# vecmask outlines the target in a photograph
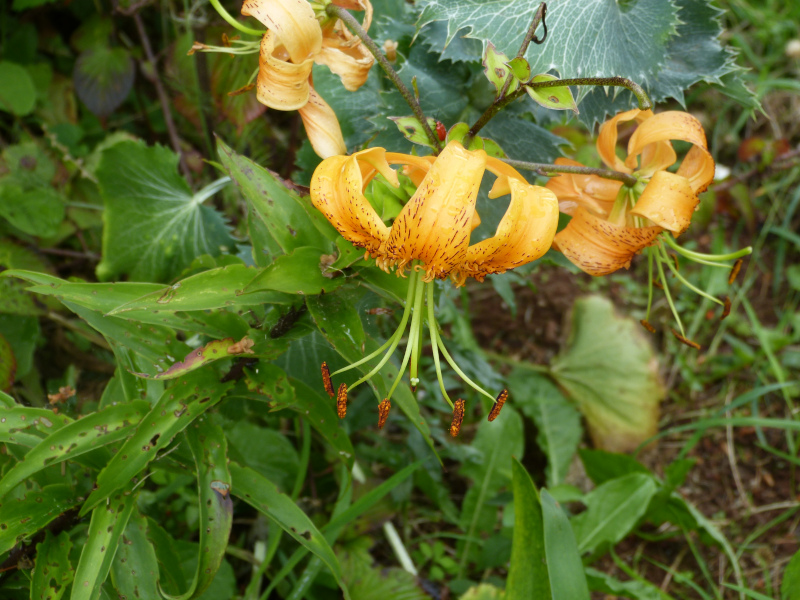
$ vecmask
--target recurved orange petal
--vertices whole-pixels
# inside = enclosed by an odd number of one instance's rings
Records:
[[[466,276],[472,276],[481,282],[487,274],[501,273],[537,259],[543,255],[551,246],[558,225],[558,200],[553,192],[543,187],[530,185],[518,179],[508,178],[511,191],[511,202],[494,236],[469,247],[465,262],[459,269]]]
[[[308,102],[298,110],[301,117],[310,142],[316,154],[322,158],[326,158],[336,155],[346,154],[346,148],[338,121],[333,110],[314,89],[310,87]]]
[[[335,74],[339,76],[345,88],[349,91],[355,91],[366,82],[370,70],[374,62],[374,58],[362,43],[351,43],[347,40],[355,37],[345,31],[341,37],[324,37],[322,51],[315,58],[316,62],[327,66]],[[361,42],[356,37],[355,42]]]
[[[300,63],[318,53],[322,45],[322,30],[315,16],[313,9],[307,0],[245,0],[241,11],[243,15],[252,16],[266,26],[287,50],[292,62]]]
[[[625,111],[616,115],[602,124],[599,130],[598,137],[596,144],[597,150],[602,160],[609,168],[626,173],[630,174],[633,170],[620,159],[616,156],[616,148],[618,136],[618,123],[635,120],[638,124],[651,117],[653,113],[649,110],[645,111],[641,111],[637,109]]]
[[[590,275],[597,276],[610,274],[623,267],[627,268],[633,256],[644,248],[653,243],[657,235],[663,230],[659,227],[635,228],[615,225],[593,215],[586,208],[579,207],[567,227],[555,235],[553,247],[563,253],[571,262]]]
[[[387,262],[396,264],[400,270],[413,260],[421,260],[425,265],[427,282],[436,277],[444,278],[466,258],[476,199],[486,164],[486,153],[482,150],[471,151],[464,149],[460,143],[454,141],[449,143],[435,161],[412,197],[395,220],[384,250]]]
[[[672,232],[676,237],[687,229],[690,225],[692,216],[699,202],[698,198],[692,189],[689,182],[685,177],[665,171],[657,171],[648,183],[633,209],[628,213],[634,216],[644,217],[659,226]]]
[[[358,159],[379,163],[384,152],[383,148],[375,148],[349,156],[333,156],[322,161],[313,174],[310,189],[311,202],[319,209],[343,237],[374,255],[389,236],[389,231],[362,192],[362,177]]]
[[[694,151],[693,157],[708,157],[701,160],[692,159],[689,166],[691,173],[687,177],[695,188],[705,187],[713,179],[714,167],[713,160],[708,152],[705,134],[700,122],[690,114],[680,111],[668,111],[657,114],[643,122],[631,136],[628,146],[628,161],[635,161],[638,154],[642,155],[639,171],[646,177],[658,170],[665,169],[676,162],[676,157],[670,146],[670,152],[663,151],[664,145],[669,143],[669,140],[682,140],[692,144],[699,149]],[[706,176],[708,181],[702,182]]]
[[[308,103],[310,92],[309,78],[313,65],[313,59],[304,60],[296,64],[287,60],[288,56],[283,46],[278,44],[275,32],[269,31],[263,36],[260,47],[259,70],[257,81],[257,98],[259,102],[271,108],[284,111],[296,110]]]
[[[545,187],[555,193],[559,203],[559,210],[566,214],[572,215],[579,206],[583,206],[596,215],[605,217],[610,213],[623,182],[607,179],[594,175],[565,174],[565,173],[549,179]],[[564,158],[557,158],[554,164],[570,166],[584,166],[576,161]]]

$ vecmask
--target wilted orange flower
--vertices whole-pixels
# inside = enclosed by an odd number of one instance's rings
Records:
[[[462,285],[468,276],[482,281],[487,274],[501,273],[539,258],[550,248],[557,226],[558,206],[555,194],[545,188],[528,184],[518,172],[498,159],[487,156],[483,150],[467,151],[458,141],[451,141],[438,157],[421,157],[387,152],[382,148],[373,148],[345,156],[334,156],[323,161],[313,175],[310,192],[312,202],[328,219],[343,237],[376,258],[379,266],[388,271],[396,267],[401,273],[414,261],[419,261],[425,271],[424,282],[451,277],[457,285]],[[406,173],[418,188],[390,227],[384,224],[363,193],[365,186],[379,172],[394,186],[399,185],[397,175],[390,164],[407,164]],[[474,207],[485,169],[497,176],[489,198],[511,194],[510,205],[494,236],[470,246],[470,232],[481,222]]]
[[[261,41],[257,93],[258,100],[267,106],[279,110],[299,110],[310,141],[316,153],[323,158],[347,153],[338,120],[332,109],[312,87],[311,72],[314,63],[327,65],[335,74],[339,75],[345,88],[354,92],[365,82],[374,59],[358,38],[351,34],[340,20],[327,18],[323,10],[318,16],[308,0],[245,0],[241,14],[254,17],[268,28]],[[369,0],[335,0],[334,4],[352,10],[365,11],[363,27],[368,29],[372,16],[372,7]]]
[[[470,276],[482,281],[487,274],[500,273],[539,258],[551,245],[558,221],[558,204],[555,194],[545,188],[528,184],[516,170],[481,150],[469,151],[456,141],[451,141],[438,157],[421,157],[386,152],[384,148],[373,148],[345,156],[335,156],[325,159],[317,168],[311,180],[311,200],[346,240],[363,249],[385,270],[397,269],[398,274],[410,273],[405,308],[397,330],[379,349],[358,361],[331,374],[323,364],[323,381],[329,393],[333,390],[332,377],[382,356],[377,365],[350,386],[340,387],[339,405],[346,405],[347,392],[375,376],[390,358],[408,328],[407,344],[401,367],[388,393],[379,395],[379,426],[385,423],[390,399],[408,366],[413,391],[418,383],[418,366],[423,340],[424,323],[427,319],[435,368],[443,397],[453,409],[452,436],[457,434],[464,415],[464,402],[460,399],[454,404],[447,395],[440,367],[439,352],[466,383],[495,402],[489,420],[496,418],[509,393],[504,389],[496,398],[468,378],[445,349],[434,315],[434,279],[451,278],[458,287]],[[365,186],[379,173],[392,185],[399,186],[398,173],[390,167],[394,164],[405,165],[404,174],[418,187],[390,227],[386,225],[364,195]],[[470,246],[470,233],[480,222],[475,207],[481,180],[486,169],[497,176],[489,198],[511,194],[510,204],[494,236]]]
[[[555,236],[554,247],[585,272],[596,276],[608,274],[628,265],[635,254],[653,243],[662,231],[668,230],[676,237],[688,228],[692,214],[699,203],[698,194],[705,190],[713,178],[715,166],[707,147],[704,131],[698,120],[688,113],[672,111],[656,114],[636,109],[618,114],[601,126],[597,142],[597,150],[603,162],[610,168],[636,177],[639,183],[632,188],[623,187],[621,182],[604,179],[595,175],[562,174],[551,179],[546,186],[558,196],[560,210],[573,216],[567,227]],[[616,154],[618,123],[635,120],[638,126],[628,142],[627,158],[623,161]],[[670,140],[688,141],[692,146],[675,173],[666,170],[678,160]],[[574,161],[558,159],[556,164],[581,165]]]

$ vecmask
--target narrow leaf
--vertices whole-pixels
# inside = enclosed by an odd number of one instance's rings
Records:
[[[278,257],[272,264],[262,270],[243,291],[247,294],[267,290],[296,294],[302,294],[311,295],[330,292],[337,288],[344,283],[344,277],[332,278],[324,276],[321,263],[323,252],[317,248],[309,247],[296,248],[291,254]]]
[[[566,515],[547,490],[543,489],[540,495],[543,517],[545,546],[552,600],[589,600],[590,597],[583,566],[579,553],[572,528]]]
[[[81,501],[73,489],[65,485],[58,484],[44,487],[39,491],[30,491],[21,498],[7,498],[0,506],[0,554],[7,552],[19,542],[42,529],[54,519],[64,512],[72,508]]]
[[[153,599],[158,598],[160,593],[158,588],[159,574],[159,566],[153,545],[147,537],[148,525],[146,518],[141,515],[138,510],[134,509],[129,520],[111,566],[111,575],[114,587],[120,597],[131,598]]]
[[[45,598],[49,600],[59,600],[62,596],[73,579],[75,571],[69,560],[69,554],[72,547],[72,543],[67,532],[63,531],[57,536],[53,535],[51,531],[46,531],[44,540],[36,546],[36,560],[31,579],[31,598]]]

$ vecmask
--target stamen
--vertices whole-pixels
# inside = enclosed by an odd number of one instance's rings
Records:
[[[494,421],[498,417],[503,406],[508,397],[508,390],[504,388],[498,396],[495,401],[488,416],[488,421]]]
[[[666,280],[662,264],[662,258],[656,255],[656,265],[658,270],[659,278],[665,284],[660,288],[664,290],[665,297],[673,315],[679,327],[681,335],[684,336],[684,328],[681,320],[670,293],[668,285],[666,285]],[[675,333],[674,329],[672,333]]]
[[[743,263],[743,259],[739,258],[735,263],[729,276],[728,281],[729,285],[733,284],[741,269]]]
[[[428,322],[432,351],[438,383],[443,396],[449,405],[453,408],[453,403],[450,399],[446,391],[443,380],[440,363],[438,345],[436,341],[435,329],[437,328],[434,311],[434,284],[429,284],[427,292]]]
[[[381,402],[380,402],[378,407],[379,413],[378,427],[381,429],[383,428],[385,424],[391,407],[391,403],[389,399],[385,399]]]
[[[437,344],[444,357],[453,369],[461,378],[461,379],[475,390],[493,400],[495,398],[485,390],[473,382],[458,366],[452,358],[443,343],[441,337],[435,328],[431,328],[431,332],[435,335]]]
[[[651,333],[655,333],[656,331],[655,327],[651,324],[645,319],[640,320],[640,322],[643,327]]]
[[[721,320],[726,318],[730,313],[731,309],[731,302],[730,298],[726,296],[724,299],[724,306],[723,311],[721,316]]]
[[[341,383],[338,390],[337,395],[337,413],[340,419],[344,419],[346,415],[347,405],[347,383]]]
[[[699,295],[718,304],[723,305],[723,302],[717,298],[701,290],[692,284],[678,272],[677,268],[673,266],[670,260],[670,256],[663,247],[659,245],[659,247],[663,255],[663,261],[670,269],[675,277],[684,285]],[[678,261],[674,254],[672,257],[676,258],[676,262]]]
[[[702,350],[701,346],[697,343],[687,338],[672,327],[671,331],[676,338],[682,343],[697,350]]]
[[[452,420],[450,430],[451,437],[457,437],[464,417],[464,400],[459,398],[455,401]]]
[[[648,260],[648,298],[645,318],[643,321],[643,325],[649,319],[652,305],[653,295],[653,286],[654,282],[653,275],[653,264],[655,249],[649,247],[647,252]]]
[[[321,372],[323,380],[324,387],[330,398],[333,398],[335,395],[328,365],[324,360],[321,365]]]

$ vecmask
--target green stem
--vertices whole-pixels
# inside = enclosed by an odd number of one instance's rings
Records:
[[[434,283],[427,284],[428,288],[427,292],[428,320],[433,357],[439,386],[443,396],[453,410],[454,406],[447,393],[444,384],[441,370],[438,347],[434,330],[437,326],[435,318],[434,303]]]
[[[231,16],[218,0],[208,0],[221,17],[233,27],[246,34],[260,37],[263,36],[266,31],[252,29],[240,23],[232,16]]]
[[[753,250],[751,246],[749,246],[734,252],[725,254],[706,254],[692,251],[682,247],[667,233],[661,236],[665,243],[678,253],[690,259],[700,262],[704,261],[711,262],[719,262],[735,260],[751,254]]]
[[[652,103],[647,95],[639,85],[628,79],[620,77],[613,77],[609,78],[581,78],[554,80],[545,82],[525,83],[517,90],[506,96],[498,97],[486,110],[470,129],[467,135],[471,138],[477,134],[499,111],[522,95],[526,93],[525,86],[534,89],[574,85],[575,86],[582,86],[586,85],[624,87],[630,90],[637,98],[640,110],[646,110],[652,108]]]
[[[655,249],[651,248],[648,248],[648,299],[645,320],[649,321],[653,297],[653,262]]]
[[[684,285],[699,295],[720,305],[724,305],[724,302],[699,289],[682,276],[671,260],[665,248],[659,244],[658,248],[663,258],[663,260],[667,265],[675,277]]]
[[[422,306],[424,298],[424,282],[418,280],[416,286],[414,304],[414,311],[410,327],[407,346],[402,363],[395,380],[387,395],[386,399],[390,399],[394,391],[399,384],[405,371],[411,356],[419,342],[419,330],[422,317]]]
[[[571,174],[594,175],[604,178],[623,182],[625,186],[631,188],[635,186],[638,182],[637,178],[631,175],[613,170],[580,166],[562,165],[543,163],[536,163],[507,159],[501,159],[507,164],[517,169],[534,171],[543,176],[551,176],[550,173],[566,173]]]
[[[358,21],[345,9],[331,3],[326,8],[326,12],[329,16],[336,17],[345,23],[350,30],[359,38],[373,55],[380,66],[401,94],[411,109],[437,153],[443,149],[438,137],[430,127],[423,111],[417,99],[407,88],[375,42],[369,36]]]
[[[659,275],[668,304],[677,323],[682,336],[686,336],[684,328],[673,301],[670,293],[667,280],[665,276],[662,264],[662,259],[656,254],[655,260]]]

